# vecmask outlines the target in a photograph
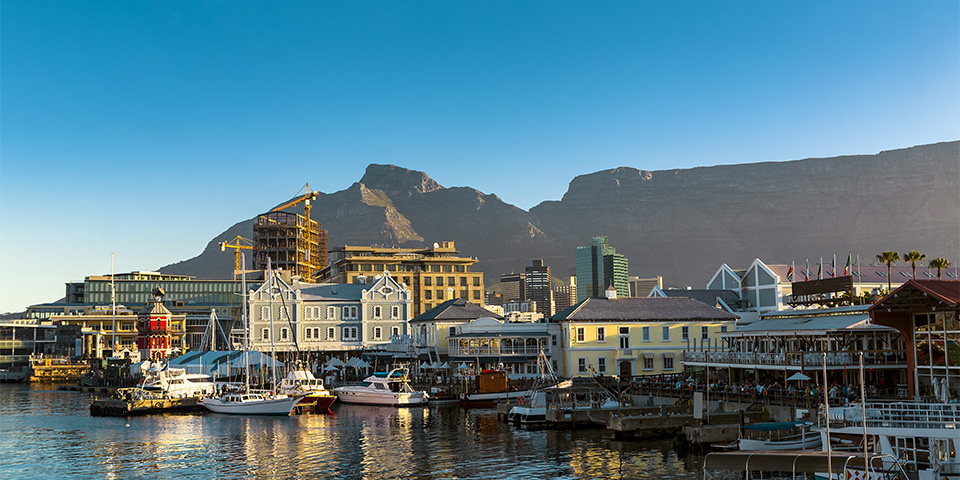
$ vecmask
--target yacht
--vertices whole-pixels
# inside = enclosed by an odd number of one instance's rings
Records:
[[[190,374],[181,368],[161,368],[156,365],[146,371],[143,379],[140,384],[141,389],[157,396],[164,396],[168,398],[187,398],[215,394],[216,386],[210,375],[202,374]]]
[[[269,392],[242,392],[226,393],[216,398],[201,398],[201,403],[209,410],[213,412],[227,414],[258,415],[289,415],[296,405],[303,399],[305,395],[297,395],[291,396]]]
[[[322,379],[318,379],[308,370],[299,366],[297,369],[291,370],[278,386],[277,390],[282,394],[293,395],[301,394],[305,395],[300,403],[306,405],[313,405],[314,412],[328,412],[331,406],[338,397],[325,387]]]
[[[334,389],[338,399],[344,403],[374,405],[403,406],[411,406],[424,405],[428,402],[429,396],[427,392],[414,390],[407,380],[406,371],[402,369],[394,369],[387,373],[377,373],[364,379],[360,384],[338,387]]]
[[[863,443],[866,436],[868,456],[874,457],[869,463],[875,467],[870,478],[882,472],[891,473],[905,473],[907,477],[919,480],[960,480],[960,404],[952,403],[893,402],[889,403],[869,402],[863,405],[853,404],[843,407],[830,407],[829,412],[829,434],[825,427],[818,428],[825,446],[828,438],[833,452],[843,450],[863,451]],[[863,476],[866,472],[858,472],[849,467],[847,474]]]

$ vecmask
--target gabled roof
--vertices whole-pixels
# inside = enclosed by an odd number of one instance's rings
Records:
[[[942,303],[954,307],[960,304],[960,280],[921,280],[911,279],[870,307],[870,311],[895,307],[910,309],[914,306],[926,308],[932,302]]]
[[[448,300],[438,305],[416,317],[411,320],[410,323],[437,320],[474,320],[483,317],[488,317],[502,320],[504,318],[478,305],[472,303],[461,298],[457,298]]]
[[[693,299],[709,305],[721,307],[718,300],[722,300],[725,305],[735,309],[740,299],[736,292],[731,290],[690,289],[667,289],[661,291],[665,297],[672,298],[684,297]]]
[[[730,321],[737,320],[737,316],[694,299],[683,297],[670,298],[656,297],[641,297],[639,298],[620,298],[612,300],[600,298],[588,298],[569,308],[564,310],[553,317],[553,322],[572,321],[680,321],[689,320]]]
[[[362,291],[371,287],[369,284],[298,284],[301,294],[302,301],[359,301],[362,295]]]

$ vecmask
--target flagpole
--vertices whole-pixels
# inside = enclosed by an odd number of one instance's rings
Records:
[[[831,278],[835,278],[836,277],[835,272],[836,274],[836,255],[834,252],[833,257],[832,268],[831,277]]]

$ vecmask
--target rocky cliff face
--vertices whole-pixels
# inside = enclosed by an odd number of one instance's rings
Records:
[[[850,254],[871,258],[882,250],[916,250],[957,261],[960,240],[960,142],[950,142],[867,155],[662,171],[647,171],[624,167],[577,176],[561,201],[544,202],[527,212],[469,187],[444,188],[423,173],[388,165],[369,165],[361,181],[342,191],[321,196],[313,212],[328,230],[330,244],[421,246],[437,241],[454,240],[463,254],[477,257],[489,283],[496,283],[501,272],[521,271],[534,258],[544,258],[559,278],[565,276],[573,261],[576,246],[587,244],[592,236],[608,235],[612,245],[629,258],[631,275],[664,276],[666,284],[703,286],[721,262],[739,267],[758,257],[771,264]],[[216,242],[238,235],[252,237],[252,222],[245,220],[212,241],[199,257],[163,268],[165,272],[191,274],[206,278],[229,276],[233,257],[220,252]]]

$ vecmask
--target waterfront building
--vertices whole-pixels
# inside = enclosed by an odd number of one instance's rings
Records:
[[[576,298],[578,302],[588,298],[602,298],[607,287],[612,286],[617,290],[617,294],[620,298],[629,297],[628,274],[628,262],[625,256],[616,253],[615,247],[610,247],[606,236],[592,238],[590,245],[577,247],[575,260],[576,264],[577,288]]]
[[[909,397],[921,396],[942,401],[960,398],[960,280],[920,280],[910,279],[868,309],[875,324],[893,327],[902,334],[906,352],[908,393]]]
[[[476,304],[472,303],[461,298],[454,298],[446,301],[410,320],[410,326],[417,347],[435,351],[442,358],[447,356],[448,338],[457,334],[459,326],[479,318],[488,317],[500,320],[504,318]]]
[[[477,262],[476,258],[460,256],[452,240],[423,249],[356,246],[343,246],[330,251],[330,265],[322,269],[314,279],[319,283],[352,283],[356,277],[388,272],[412,293],[412,314],[416,316],[450,299],[461,298],[481,305],[484,300],[484,289],[483,272],[472,271],[472,266]]]
[[[62,355],[83,356],[94,358],[103,358],[112,356],[114,348],[112,344],[116,340],[116,348],[118,352],[123,350],[134,351],[138,349],[138,317],[137,313],[123,305],[117,305],[115,311],[111,305],[86,307],[82,312],[70,314],[50,314],[45,321],[53,325],[65,325],[76,326],[81,333],[81,340],[80,345],[74,348],[57,352]],[[182,321],[178,317],[175,321]],[[34,320],[42,322],[45,320]]]
[[[373,277],[357,276],[351,284],[324,284],[304,283],[295,277],[289,282],[281,278],[276,279],[277,287],[272,297],[266,284],[250,294],[249,316],[252,347],[257,350],[282,352],[315,351],[337,352],[358,350],[391,342],[391,337],[406,335],[412,302],[411,292],[395,280],[388,270]],[[273,323],[270,315],[272,309]]]
[[[740,299],[736,292],[731,290],[684,289],[661,289],[655,287],[649,294],[650,297],[685,297],[694,299],[708,305],[712,305],[723,310],[739,315]]]
[[[640,278],[636,276],[631,276],[628,281],[629,293],[629,297],[643,297],[650,296],[650,293],[654,288],[663,289],[663,277],[659,276],[651,278]]]
[[[447,336],[447,344],[448,362],[454,369],[463,364],[469,365],[470,372],[478,372],[487,369],[505,370],[510,378],[535,378],[541,375],[538,356],[542,351],[547,361],[555,371],[559,370],[559,356],[553,355],[559,352],[557,341],[560,334],[560,326],[554,323],[536,322],[518,322],[504,321],[489,317],[482,317],[462,324],[458,327],[455,334]]]
[[[626,378],[635,375],[675,374],[683,371],[680,361],[681,353],[696,343],[711,343],[720,333],[734,329],[737,316],[689,298],[661,298],[655,297],[619,298],[615,289],[609,287],[606,298],[588,298],[554,316],[552,320],[561,326],[562,376],[619,375]]]
[[[41,321],[29,319],[9,319],[0,321],[0,368],[20,367],[28,365],[31,357],[35,355],[80,357],[79,347],[80,328],[75,326],[54,325],[51,321]]]
[[[309,218],[309,209],[304,215],[283,211],[282,206],[267,213],[258,215],[254,224],[254,269],[265,270],[270,263],[274,269],[281,269],[305,279],[312,279],[319,270],[327,266],[327,233],[318,222]]]
[[[157,287],[152,292],[153,302],[144,307],[137,315],[137,349],[140,353],[140,359],[163,360],[182,352],[185,339],[185,317],[181,315],[173,315],[164,305],[164,289]]]
[[[898,390],[898,386],[906,386],[906,353],[904,339],[895,329],[872,323],[867,305],[826,309],[790,310],[763,313],[760,320],[719,334],[719,342],[703,342],[682,352],[685,369],[709,369],[708,377],[733,382],[747,382],[752,385],[777,383],[787,387],[786,379],[796,373],[802,373],[813,379],[817,385],[824,385],[822,371],[826,362],[828,384],[835,382],[842,385],[859,384],[859,352],[864,352],[864,360],[868,383],[882,388],[885,396],[905,395],[907,389]]]
[[[733,309],[740,318],[739,325],[746,325],[759,320],[762,313],[782,310],[785,302],[784,298],[790,294],[790,282],[785,282],[790,265],[768,265],[759,259],[755,259],[746,269],[736,270],[723,263],[707,283],[707,289],[715,292],[730,291],[735,292],[740,301],[733,305],[725,300],[726,304]]]
[[[525,299],[535,301],[537,306],[537,311],[547,317],[552,316],[555,312],[555,304],[553,296],[551,268],[546,265],[542,259],[532,261],[532,265],[525,267],[526,287],[526,292]]]
[[[512,301],[522,301],[526,300],[526,278],[525,273],[511,273],[500,275],[501,301],[505,303]]]
[[[555,313],[559,312],[576,304],[577,286],[577,277],[574,275],[570,275],[567,285],[558,285],[553,287],[553,294],[555,305]]]

